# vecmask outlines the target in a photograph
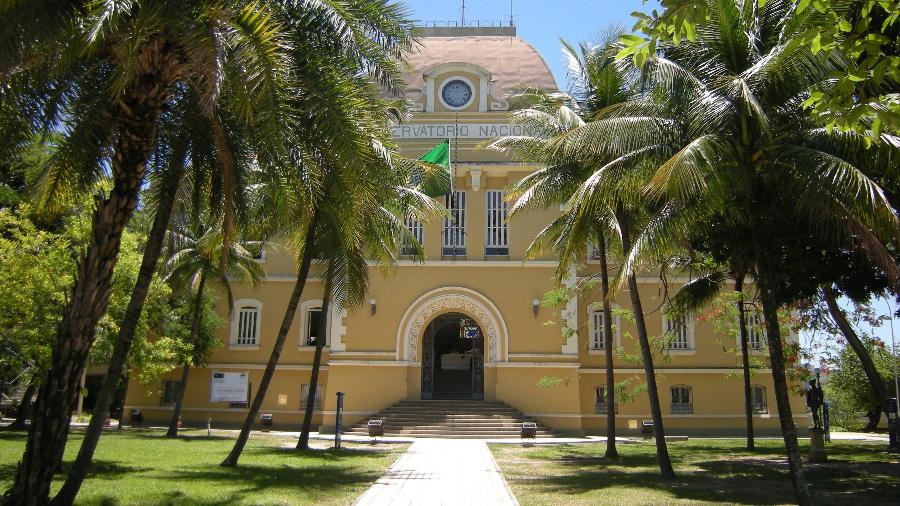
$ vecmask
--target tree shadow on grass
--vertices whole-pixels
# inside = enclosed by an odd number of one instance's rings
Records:
[[[149,470],[148,468],[130,465],[124,465],[120,462],[100,459],[94,459],[91,464],[89,475],[90,479],[98,479],[115,480],[120,478],[124,475],[141,472]],[[0,482],[14,481],[18,465],[18,462],[0,465]],[[72,462],[68,461],[63,463],[60,469],[57,473],[58,476],[67,476],[71,470],[72,466]]]
[[[299,450],[291,447],[254,446],[244,450],[244,456],[250,455],[261,456],[298,457],[306,460],[321,461],[330,461],[335,462],[348,458],[357,459],[361,458],[374,459],[379,459],[383,458],[387,455],[396,451],[388,448],[380,449],[348,448],[334,448],[320,449],[316,448],[304,450]]]
[[[546,494],[581,494],[611,488],[641,489],[667,493],[678,499],[687,500],[763,505],[791,503],[794,496],[786,459],[778,455],[759,455],[733,452],[733,458],[689,462],[699,470],[693,471],[675,468],[678,476],[675,480],[663,480],[658,473],[651,471],[657,464],[655,455],[629,456],[619,460],[611,460],[596,456],[572,457],[556,460],[566,471],[566,475],[525,477],[519,476],[510,481],[530,484]],[[894,500],[900,492],[900,464],[889,462],[834,461],[824,464],[806,465],[806,471],[810,489],[817,504],[895,504]]]

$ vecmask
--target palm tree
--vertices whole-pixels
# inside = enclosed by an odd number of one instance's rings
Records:
[[[777,317],[778,307],[797,298],[780,268],[803,261],[787,247],[803,232],[859,246],[894,280],[898,270],[880,241],[897,235],[897,220],[880,187],[865,175],[864,168],[897,155],[898,139],[882,134],[883,143],[871,150],[865,137],[854,133],[833,132],[817,123],[802,106],[814,86],[826,85],[832,72],[844,67],[841,54],[812,54],[802,41],[802,33],[814,20],[814,14],[796,14],[794,2],[770,0],[761,7],[759,1],[708,1],[708,21],[698,27],[695,40],[664,46],[645,63],[643,77],[647,92],[609,116],[568,134],[556,145],[560,153],[573,155],[579,152],[638,159],[653,164],[655,173],[646,188],[646,197],[666,202],[635,242],[621,272],[632,272],[639,255],[662,250],[689,237],[724,233],[726,243],[748,260],[761,302],[780,423],[798,504],[811,503],[801,461],[785,372],[785,349]],[[738,230],[745,231],[739,243],[734,238]]]
[[[196,282],[196,293],[194,303],[188,344],[195,348],[201,323],[204,288],[209,280],[223,287],[226,291],[229,309],[233,307],[233,299],[230,282],[248,282],[255,285],[266,276],[261,266],[254,259],[254,255],[243,246],[240,241],[224,241],[225,234],[221,221],[217,220],[212,226],[200,224],[194,231],[186,230],[174,230],[169,232],[175,236],[172,241],[175,247],[165,265],[166,279],[172,282],[192,284]],[[200,358],[196,349],[193,356],[186,358],[183,366],[181,379],[176,390],[174,407],[166,437],[177,437],[178,427],[182,403],[191,365]],[[221,267],[223,264],[227,266],[224,272]],[[223,263],[222,256],[227,257]]]
[[[623,251],[627,253],[643,203],[632,195],[637,195],[635,184],[641,182],[640,171],[611,173],[604,169],[623,160],[595,159],[560,155],[556,147],[558,140],[571,132],[581,130],[628,100],[631,95],[634,80],[627,68],[616,64],[613,42],[622,30],[611,30],[602,44],[592,47],[582,43],[578,49],[563,40],[563,47],[569,63],[570,91],[574,100],[575,109],[549,104],[550,111],[556,106],[556,112],[547,112],[547,106],[525,110],[516,114],[515,120],[528,126],[534,136],[502,138],[488,144],[491,148],[516,153],[548,164],[547,168],[538,171],[520,181],[511,194],[519,198],[512,211],[534,205],[546,206],[553,203],[566,202],[563,215],[540,234],[538,240],[552,238],[560,252],[560,274],[585,250],[589,241],[594,243],[600,254],[601,297],[606,317],[604,323],[606,364],[607,424],[607,457],[615,457],[615,385],[613,371],[611,313],[607,258],[607,238],[614,233],[618,235]],[[632,274],[629,279],[632,307],[635,317],[647,381],[660,469],[664,477],[673,477],[674,473],[668,454],[651,353],[636,277]]]
[[[274,107],[286,93],[285,68],[287,61],[275,18],[267,3],[243,1],[227,4],[211,1],[189,3],[154,0],[127,2],[95,2],[38,0],[30,3],[8,2],[3,7],[6,22],[0,34],[0,73],[6,86],[0,98],[0,131],[15,133],[15,139],[37,136],[43,128],[62,132],[62,140],[44,178],[52,210],[55,199],[77,189],[92,188],[97,180],[109,175],[113,183],[111,192],[97,195],[90,242],[78,264],[75,284],[61,319],[49,371],[38,396],[26,448],[14,482],[4,499],[9,505],[46,503],[53,474],[59,469],[68,432],[68,422],[77,400],[78,386],[95,333],[95,326],[105,311],[123,229],[133,213],[156,136],[158,121],[181,87],[190,84],[197,90],[208,112],[225,89],[233,93],[233,100],[223,106],[241,112],[235,116],[253,123],[277,141],[286,126]]]

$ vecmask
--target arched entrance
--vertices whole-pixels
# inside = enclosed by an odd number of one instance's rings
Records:
[[[451,312],[440,315],[432,320],[426,327],[423,338],[421,399],[476,399],[480,400],[484,398],[484,339],[482,330],[475,320],[462,313]]]

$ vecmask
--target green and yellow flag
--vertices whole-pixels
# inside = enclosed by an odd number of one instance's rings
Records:
[[[450,139],[447,139],[434,147],[417,160],[427,162],[430,166],[424,167],[425,172],[419,185],[422,192],[431,197],[437,197],[445,195],[449,193],[451,180],[450,155]]]

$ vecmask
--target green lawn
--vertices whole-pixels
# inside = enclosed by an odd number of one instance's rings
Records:
[[[793,494],[781,440],[759,440],[754,454],[743,450],[744,440],[692,440],[670,443],[669,448],[678,478],[672,482],[659,478],[654,446],[651,442],[617,445],[621,458],[613,461],[603,458],[605,444],[522,447],[518,445],[491,445],[492,452],[517,498],[523,506],[548,505],[552,506],[614,504],[618,506],[644,504],[792,504]],[[805,466],[815,504],[853,505],[900,504],[900,455],[886,453],[884,444],[833,442],[826,445],[830,462]],[[801,449],[804,455],[809,448],[803,443]]]
[[[406,445],[355,445],[345,443],[341,450],[323,449],[301,452],[282,446],[295,444],[296,440],[267,436],[251,437],[237,468],[224,468],[217,466],[232,448],[234,435],[207,438],[205,431],[183,431],[185,436],[173,441],[162,437],[162,432],[129,431],[105,433],[95,454],[94,466],[79,495],[79,504],[313,504],[321,505],[350,504],[376,480],[405,449]],[[1,432],[0,440],[0,494],[12,483],[16,464],[24,448],[25,434]],[[77,431],[70,436],[66,452],[66,465],[76,455],[82,436]],[[54,491],[62,484],[65,467],[55,483]]]

